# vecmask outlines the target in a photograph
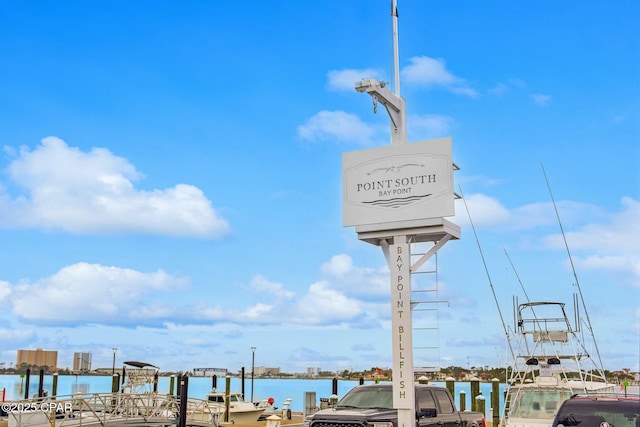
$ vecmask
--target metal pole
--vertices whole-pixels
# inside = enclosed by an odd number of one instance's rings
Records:
[[[180,405],[179,410],[178,421],[177,423],[178,427],[185,427],[186,425],[188,398],[188,375],[186,374],[181,377],[179,384],[179,399]]]
[[[397,21],[398,17],[397,6],[397,0],[392,0],[392,13],[391,11],[392,18],[393,40],[394,62],[394,91],[397,96],[400,96],[400,82],[399,63],[398,40],[398,25]]]
[[[116,356],[117,348],[112,348],[113,354],[112,374],[113,375],[115,375],[115,366]]]
[[[252,359],[251,378],[251,401],[253,404],[254,392],[254,371],[255,357],[255,353],[256,347],[251,347],[252,353]]]
[[[29,394],[30,380],[31,370],[32,369],[28,368],[26,370],[26,379],[25,390],[24,399],[29,399]]]
[[[42,398],[44,395],[44,369],[40,369],[39,372],[39,379],[38,394],[38,398]]]
[[[58,377],[58,373],[54,373],[52,377],[53,384],[52,385],[52,398],[56,399],[55,398],[57,395]]]
[[[245,372],[245,368],[244,365],[241,369],[241,391],[243,399],[246,399],[245,380],[246,377]]]

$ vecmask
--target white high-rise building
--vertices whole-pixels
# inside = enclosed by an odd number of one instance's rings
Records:
[[[75,352],[74,355],[73,366],[73,370],[82,372],[91,370],[91,360],[92,354],[88,352]]]

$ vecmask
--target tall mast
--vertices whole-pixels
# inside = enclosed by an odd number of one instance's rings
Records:
[[[377,80],[372,78],[364,78],[355,84],[356,91],[370,94],[374,101],[374,107],[378,101],[384,106],[388,113],[391,120],[391,144],[395,145],[407,143],[406,125],[406,108],[405,101],[400,95],[398,52],[397,21],[397,15],[396,0],[392,0],[392,13],[394,56],[394,79],[395,93],[385,87],[386,83]]]
[[[392,0],[392,9],[391,13],[392,17],[392,27],[394,66],[394,88],[396,96],[400,96],[400,82],[399,63],[398,40],[398,23],[397,0]]]

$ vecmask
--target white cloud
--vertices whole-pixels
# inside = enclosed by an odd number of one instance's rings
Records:
[[[174,325],[229,324],[257,324],[264,325],[285,323],[303,325],[343,325],[348,323],[356,327],[368,327],[379,324],[377,318],[388,318],[388,268],[373,269],[355,266],[348,255],[339,254],[320,267],[326,278],[309,285],[307,291],[301,295],[287,289],[283,284],[270,281],[262,275],[256,275],[249,284],[247,296],[234,300],[231,305],[221,304],[218,299],[209,300],[198,295],[192,301],[184,301],[179,305],[169,302],[191,285],[188,278],[173,276],[161,270],[149,273],[128,269],[80,262],[63,268],[54,274],[31,283],[26,281],[15,284],[0,281],[0,299],[16,318],[25,323],[52,327],[61,326],[104,325],[141,326],[164,329]]]
[[[343,276],[349,273],[353,269],[353,265],[352,260],[350,256],[346,254],[334,255],[329,262],[323,264],[321,268],[324,273],[327,274],[338,277]]]
[[[332,257],[330,261],[322,265],[321,270],[326,276],[326,280],[327,286],[333,287],[342,291],[350,295],[357,296],[366,299],[377,299],[382,296],[388,296],[389,292],[389,286],[388,270],[385,268],[377,269],[354,266],[351,257],[346,254],[341,254]]]
[[[494,86],[494,87],[487,90],[488,93],[494,95],[499,96],[504,94],[508,92],[509,88],[507,84],[503,83],[499,83]]]
[[[165,318],[175,314],[174,309],[166,311],[154,306],[153,297],[156,293],[182,289],[188,285],[188,281],[183,278],[174,277],[161,270],[151,273],[142,273],[134,270],[84,263],[78,263],[62,269],[52,276],[31,283],[21,283],[14,286],[8,298],[12,306],[14,314],[32,323],[60,324],[93,323],[137,324],[141,321]]]
[[[497,199],[480,193],[464,196],[474,225],[503,232],[528,230],[540,232],[552,226],[557,232],[531,238],[536,246],[558,250],[565,250],[565,238],[570,249],[574,263],[581,270],[597,270],[614,274],[633,287],[638,287],[640,282],[640,240],[636,237],[640,235],[640,202],[628,197],[623,198],[621,202],[622,208],[620,212],[610,213],[604,212],[600,207],[589,204],[571,201],[558,201],[556,205],[563,227],[571,230],[562,235],[552,202],[532,203],[510,209],[506,207]],[[457,200],[456,205],[456,216],[452,222],[459,224],[470,224],[463,200]],[[522,238],[528,238],[523,233]]]
[[[511,214],[507,208],[498,200],[492,197],[480,193],[476,194],[465,195],[464,200],[456,200],[456,214],[453,221],[459,224],[469,224],[469,216],[474,225],[488,225],[503,224],[510,219]]]
[[[551,99],[551,96],[542,94],[532,94],[531,97],[532,101],[537,105],[542,106],[544,106],[548,105]]]
[[[446,64],[444,60],[431,58],[426,56],[410,57],[410,65],[404,66],[401,72],[404,83],[430,87],[442,87],[456,94],[467,96],[474,98],[478,96],[477,91],[471,88],[465,80],[456,76],[446,69]]]
[[[0,329],[0,340],[15,343],[25,341],[33,338],[35,334],[33,330],[18,330],[11,328],[13,329]]]
[[[214,298],[212,306],[200,298],[181,307],[157,303],[171,297],[172,290],[188,286],[188,279],[171,276],[162,271],[146,273],[126,269],[81,263],[64,268],[52,276],[30,284],[15,285],[6,300],[12,303],[15,314],[30,323],[55,325],[60,324],[143,324],[156,327],[164,327],[168,324],[188,324],[219,323],[246,324],[257,323],[264,325],[282,323],[309,325],[331,325],[347,323],[354,325],[369,325],[376,322],[376,317],[388,318],[388,268],[373,269],[353,265],[351,257],[340,253],[320,267],[326,278],[311,284],[303,295],[298,296],[280,283],[273,282],[261,275],[255,275],[248,288],[251,297],[237,299],[241,307],[220,305]],[[272,296],[265,302],[265,293]],[[253,297],[259,301],[252,303]],[[40,297],[47,294],[46,300]]]
[[[557,219],[554,209],[553,202],[542,202],[538,203],[532,203],[520,206],[513,209],[512,216],[513,220],[511,225],[512,229],[530,229],[541,226],[557,226]],[[577,202],[567,201],[557,201],[556,206],[561,217],[566,224],[574,223],[582,217],[589,215],[598,216],[597,208],[592,205]]]
[[[322,324],[356,320],[362,313],[361,303],[355,299],[347,297],[344,293],[334,289],[325,281],[321,281],[312,284],[309,288],[308,293],[298,302],[297,309],[291,315],[296,322],[302,324]]]
[[[295,296],[294,292],[286,290],[283,284],[269,281],[264,276],[260,275],[256,275],[252,280],[250,284],[250,290],[254,292],[272,294],[276,298],[280,299],[281,298],[289,299]]]
[[[4,300],[7,297],[11,294],[11,284],[8,282],[4,281],[0,281],[0,301]]]
[[[469,214],[474,225],[480,225],[490,228],[497,226],[503,231],[524,230],[529,230],[539,227],[557,225],[557,218],[554,211],[553,202],[532,203],[510,208],[504,206],[500,200],[482,193],[464,195],[464,200],[456,200],[456,215],[454,221],[460,224],[469,224]],[[557,201],[556,206],[564,224],[575,224],[585,220],[585,218],[602,218],[603,214],[599,208],[593,205],[570,201]],[[546,244],[549,246],[562,247],[561,236],[555,235],[548,238]],[[465,207],[465,200],[469,213]]]
[[[321,111],[309,119],[302,125],[298,126],[298,136],[302,139],[310,141],[326,141],[347,142],[365,146],[373,144],[376,137],[379,133],[378,129],[363,122],[358,116],[342,111]]]
[[[411,140],[422,140],[446,136],[450,134],[452,126],[454,122],[453,118],[448,116],[429,114],[423,115],[413,115],[408,118],[409,132],[412,136]]]
[[[306,292],[300,295],[287,289],[283,284],[272,282],[262,275],[258,275],[253,278],[248,289],[251,294],[264,301],[264,294],[272,294],[267,303],[261,302],[254,304],[247,298],[241,298],[242,307],[224,306],[207,306],[200,302],[187,310],[188,314],[180,319],[183,324],[209,322],[227,322],[240,324],[255,323],[262,325],[286,323],[290,325],[313,325],[332,326],[349,324],[355,327],[370,327],[378,324],[377,318],[388,318],[388,305],[389,281],[387,268],[375,269],[354,266],[351,257],[344,253],[333,257],[320,267],[325,278],[309,285]]]
[[[578,270],[599,270],[619,273],[627,278],[626,282],[630,283],[633,286],[640,288],[640,256],[624,255],[595,255],[582,258],[580,257],[574,257],[574,261]]]
[[[271,305],[262,303],[258,303],[242,311],[235,313],[233,313],[231,318],[241,323],[248,322],[252,323],[257,322],[267,322],[271,320],[272,314],[275,306]]]
[[[373,69],[365,69],[361,70],[353,69],[347,69],[345,70],[333,70],[328,72],[327,77],[327,88],[331,91],[351,91],[355,92],[355,83],[363,79],[369,78],[373,78],[379,81],[382,81],[382,73]]]
[[[497,83],[494,87],[487,90],[489,94],[497,96],[501,96],[512,91],[513,90],[517,90],[522,89],[526,87],[526,83],[520,79],[512,78],[506,82],[501,82]]]
[[[114,155],[104,148],[95,148],[88,152],[68,146],[62,139],[47,136],[33,151],[26,147],[21,147],[18,156],[8,167],[9,176],[16,186],[26,189],[28,195],[12,198],[8,194],[0,195],[0,226],[62,230],[78,234],[108,234],[112,233],[153,234],[210,238],[220,238],[230,231],[228,223],[218,215],[200,189],[183,183],[164,190],[143,191],[135,189],[134,182],[143,177],[126,159]]]
[[[625,197],[621,200],[622,210],[606,216],[607,220],[600,223],[589,223],[574,231],[565,232],[565,236],[572,252],[582,251],[595,252],[594,254],[583,257],[578,256],[574,257],[576,264],[585,269],[597,269],[620,273],[628,278],[628,282],[635,286],[640,286],[640,242],[638,238],[640,234],[640,202],[629,197]],[[564,241],[560,232],[546,237],[542,241],[547,245],[553,247],[564,247]],[[592,214],[589,218],[600,218],[604,215],[596,216]],[[585,209],[579,210],[584,214]]]
[[[591,224],[587,225],[580,230],[566,234],[569,238],[573,247],[595,249],[601,248],[611,251],[629,252],[638,255],[640,255],[640,223],[640,202],[629,197],[625,197],[621,199],[622,211],[609,215],[610,220],[602,224]]]

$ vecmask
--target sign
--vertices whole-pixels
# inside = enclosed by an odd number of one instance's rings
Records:
[[[454,215],[453,163],[452,158],[451,137],[390,146],[352,152],[343,153],[343,226],[350,226],[420,220],[427,218],[438,218]]]
[[[393,386],[393,407],[397,409],[415,409],[414,383],[412,331],[411,296],[410,244],[405,241],[395,241],[389,248],[389,264],[391,280],[391,289],[392,342],[393,364],[392,376]]]

